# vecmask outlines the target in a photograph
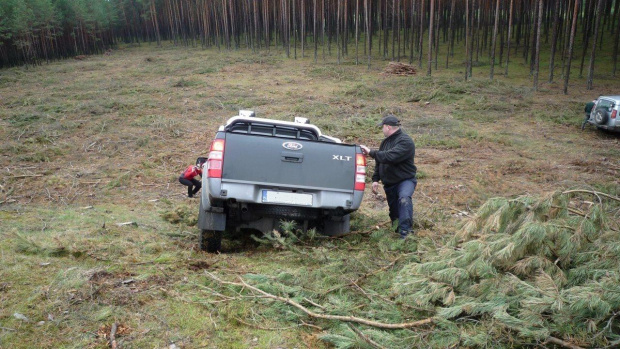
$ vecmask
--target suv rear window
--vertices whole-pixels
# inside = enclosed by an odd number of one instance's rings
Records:
[[[296,128],[291,126],[273,125],[260,123],[244,122],[238,122],[228,127],[227,132],[240,133],[256,135],[270,136],[284,138],[308,140],[317,140],[318,138],[315,133],[309,130]]]
[[[609,100],[603,99],[602,99],[598,101],[596,105],[596,109],[604,109],[608,111],[610,111],[614,108],[615,104],[614,102]]]

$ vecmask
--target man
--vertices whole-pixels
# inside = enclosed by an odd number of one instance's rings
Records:
[[[587,123],[590,117],[590,114],[596,103],[596,100],[592,100],[591,102],[586,103],[584,110],[585,114],[585,118],[582,124],[581,129],[582,130],[584,130],[585,126]]]
[[[360,145],[362,152],[375,160],[376,164],[372,179],[372,192],[377,193],[380,180],[383,184],[389,208],[389,216],[392,222],[398,220],[398,231],[402,240],[412,231],[413,209],[412,196],[417,185],[416,174],[417,169],[414,163],[415,145],[411,137],[402,131],[400,127],[401,123],[394,115],[387,114],[378,125],[382,127],[382,131],[385,137],[378,150],[370,150],[366,145]]]

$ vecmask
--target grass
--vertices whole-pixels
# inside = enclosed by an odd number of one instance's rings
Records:
[[[457,66],[432,72],[433,76],[398,77],[381,74],[388,61],[374,60],[370,69],[347,61],[338,65],[334,56],[316,64],[311,56],[290,60],[277,50],[255,52],[176,48],[167,43],[163,46],[120,47],[108,56],[93,56],[83,61],[58,61],[32,69],[12,68],[0,73],[0,169],[0,347],[27,348],[37,347],[96,348],[109,347],[101,332],[117,322],[129,330],[118,338],[124,347],[193,347],[260,348],[293,347],[329,348],[348,341],[354,347],[368,347],[346,324],[304,317],[291,307],[261,299],[244,299],[234,287],[222,288],[205,275],[205,270],[233,280],[238,276],[257,286],[292,297],[302,295],[335,314],[363,316],[392,323],[406,319],[396,315],[390,287],[403,264],[417,262],[452,233],[463,218],[454,212],[471,212],[488,198],[576,187],[596,188],[617,195],[618,154],[609,151],[617,146],[617,136],[590,129],[580,131],[582,103],[599,94],[609,94],[618,82],[605,74],[596,75],[595,91],[584,91],[585,79],[573,78],[568,95],[563,95],[558,84],[542,84],[541,92],[533,93],[527,68],[515,62],[508,77],[498,74],[493,82],[488,81],[488,65],[475,66],[473,79],[464,82]],[[417,236],[401,242],[386,226],[387,210],[384,199],[367,191],[361,208],[352,218],[353,235],[340,239],[309,238],[294,244],[257,243],[247,235],[224,241],[227,253],[213,256],[197,251],[198,232],[195,226],[198,202],[184,198],[185,188],[176,182],[180,170],[204,154],[217,128],[240,109],[254,109],[258,116],[287,120],[304,115],[328,134],[349,142],[378,147],[383,137],[375,125],[386,112],[396,113],[403,121],[404,130],[415,138],[419,185],[414,196]],[[388,347],[427,343],[434,347],[450,346],[459,338],[426,329],[396,332],[403,339],[395,341],[383,331],[362,327],[363,332]],[[399,258],[394,268],[370,276],[358,283],[362,291],[347,283],[392,263]],[[407,320],[425,317],[429,313],[414,309],[406,313]],[[15,313],[24,314],[30,322],[17,319]],[[375,169],[371,159],[367,170]]]

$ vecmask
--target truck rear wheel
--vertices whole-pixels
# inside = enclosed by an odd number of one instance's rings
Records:
[[[221,249],[222,231],[208,230],[201,229],[200,238],[199,242],[201,250],[206,251],[210,253],[215,253],[220,251]]]

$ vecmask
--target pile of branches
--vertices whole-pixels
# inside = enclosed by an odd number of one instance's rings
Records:
[[[571,196],[574,192],[554,193],[542,198],[522,197],[514,199],[498,198],[489,200],[467,224],[441,249],[430,248],[423,263],[410,264],[402,269],[393,288],[401,301],[436,310],[437,317],[445,321],[445,329],[468,346],[487,343],[489,334],[499,341],[515,341],[510,344],[533,344],[548,341],[570,347],[620,345],[620,326],[616,320],[620,307],[620,234],[618,230],[618,205],[603,205],[603,193],[594,193],[601,201],[584,211],[571,206]],[[607,200],[618,201],[617,197],[607,196]],[[614,207],[608,213],[604,207]]]
[[[386,68],[383,73],[385,75],[398,75],[402,76],[415,75],[417,71],[415,67],[409,64],[398,62],[390,62]]]
[[[440,244],[430,239],[419,239],[416,253],[403,254],[388,265],[348,283],[325,290],[318,290],[307,270],[296,276],[287,273],[275,276],[247,275],[234,281],[223,280],[213,274],[208,274],[221,288],[240,293],[248,292],[265,302],[264,314],[320,329],[324,334],[320,337],[339,348],[362,347],[399,347],[423,345],[435,347],[474,346],[508,347],[552,344],[569,348],[596,347],[612,347],[620,345],[620,266],[619,197],[602,193],[581,191],[553,192],[543,197],[494,198],[488,201],[456,233]],[[583,195],[592,195],[600,201],[594,203],[578,198]],[[372,285],[363,287],[362,280],[376,279]],[[339,266],[343,273],[355,264]]]

